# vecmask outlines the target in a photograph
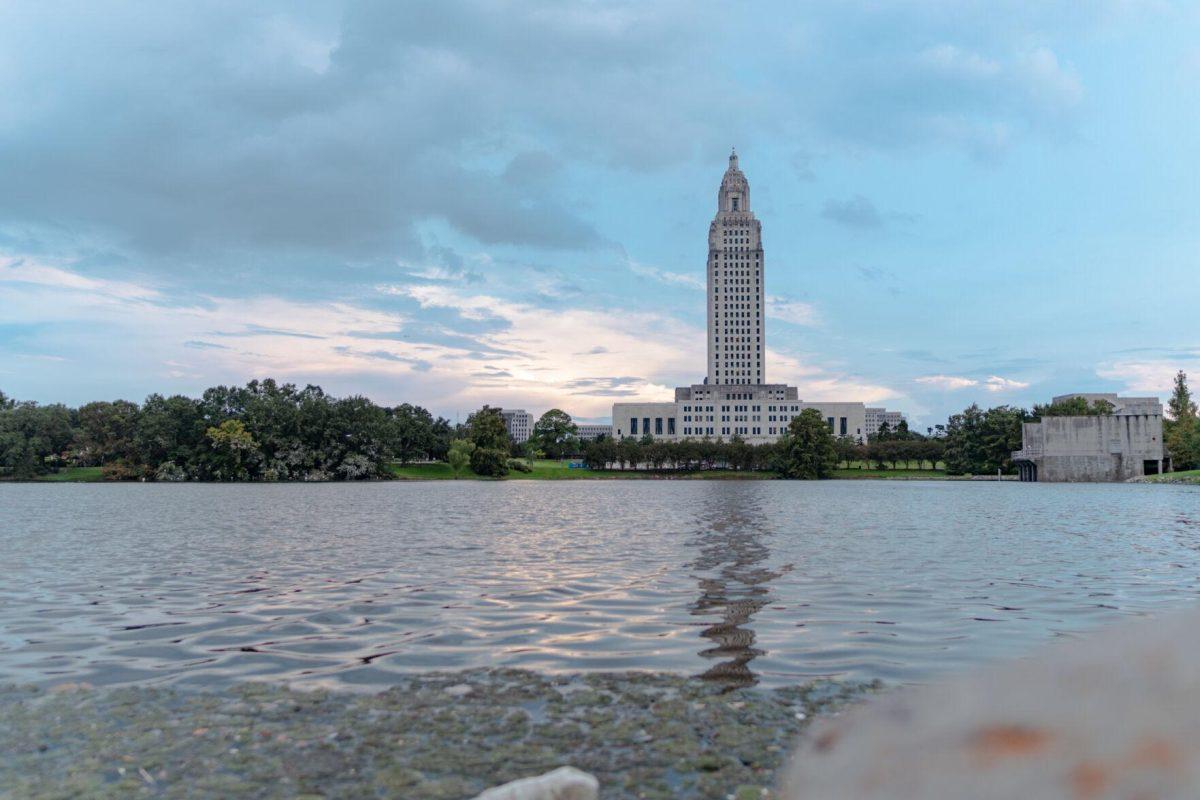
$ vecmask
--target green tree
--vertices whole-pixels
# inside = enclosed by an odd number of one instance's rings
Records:
[[[479,410],[468,416],[466,423],[466,435],[479,449],[488,449],[501,450],[508,454],[511,445],[509,435],[500,408],[495,408],[485,405]]]
[[[1187,375],[1183,370],[1179,370],[1175,376],[1173,392],[1168,404],[1168,413],[1172,420],[1179,420],[1197,416],[1197,405],[1191,398],[1190,390],[1187,384]]]
[[[467,467],[470,463],[472,454],[475,449],[475,444],[468,440],[461,439],[452,441],[448,449],[447,460],[453,471],[456,479],[463,468]]]
[[[480,476],[495,477],[502,477],[509,473],[509,455],[508,450],[491,447],[477,447],[471,452],[470,459],[471,470]]]
[[[58,470],[64,453],[76,435],[71,423],[71,412],[63,405],[42,406],[32,402],[15,403],[7,400],[0,406],[0,474],[21,478],[30,478]]]
[[[534,425],[531,438],[549,459],[558,459],[578,452],[578,429],[570,416],[562,410],[555,408],[544,413]]]
[[[1097,398],[1090,402],[1086,398],[1079,396],[1075,396],[1047,404],[1034,405],[1031,416],[1033,420],[1051,416],[1097,416],[1111,414],[1115,408],[1112,403],[1101,398]]]
[[[137,404],[122,399],[113,402],[101,401],[89,403],[79,408],[78,413],[79,428],[78,443],[81,449],[81,460],[90,465],[104,465],[119,461],[131,467],[138,461],[135,437],[141,411]]]
[[[257,444],[240,420],[231,419],[223,422],[218,426],[208,428],[206,435],[210,442],[215,455],[215,475],[218,480],[247,480],[250,476],[249,465],[257,451]]]
[[[1197,414],[1197,406],[1192,400],[1185,373],[1181,369],[1176,375],[1174,389],[1168,404],[1168,418],[1163,421],[1164,441],[1172,462],[1172,468],[1178,470],[1187,470],[1200,468],[1200,418]]]
[[[779,463],[778,470],[783,477],[797,479],[818,479],[830,477],[836,466],[837,452],[834,438],[818,409],[808,408],[792,419],[784,436],[779,443]]]

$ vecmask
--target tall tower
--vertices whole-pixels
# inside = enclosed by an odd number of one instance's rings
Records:
[[[742,384],[755,385],[765,383],[764,358],[765,345],[764,320],[763,252],[761,242],[761,225],[750,210],[749,185],[738,165],[738,156],[733,151],[719,189],[717,214],[710,226],[707,283],[708,315],[708,360],[707,383],[721,385]]]

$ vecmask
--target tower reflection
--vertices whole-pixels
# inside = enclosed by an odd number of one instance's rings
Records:
[[[756,635],[750,624],[755,614],[773,600],[768,584],[792,569],[791,564],[772,570],[764,566],[770,556],[768,543],[774,532],[765,528],[760,506],[762,486],[712,482],[697,516],[698,531],[689,543],[699,549],[699,556],[687,567],[694,572],[701,593],[690,609],[693,616],[717,617],[717,621],[704,627],[700,635],[714,645],[700,651],[700,656],[717,662],[696,677],[726,684],[730,689],[757,684],[758,678],[750,668],[751,661],[766,652],[756,647]]]

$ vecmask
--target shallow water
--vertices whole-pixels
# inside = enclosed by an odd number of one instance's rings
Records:
[[[288,485],[0,485],[0,682],[177,683],[218,686],[251,678],[350,688],[383,688],[402,672],[500,665],[544,671],[661,670],[711,677],[732,684],[783,685],[821,676],[906,682],[1025,652],[1046,639],[1079,633],[1125,616],[1148,614],[1193,603],[1200,580],[1200,491],[1193,487],[942,482],[781,482],[677,481],[461,482]]]

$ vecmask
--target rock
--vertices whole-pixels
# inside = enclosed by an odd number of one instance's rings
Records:
[[[473,693],[473,688],[467,684],[457,684],[444,689],[445,693],[457,697],[461,697]]]
[[[488,790],[477,796],[476,800],[594,800],[598,797],[599,783],[594,776],[569,766],[564,766],[540,776],[520,779]]]
[[[781,797],[790,800],[921,800],[925,798],[968,797],[978,800],[1006,800],[1010,798],[1070,798],[1074,800],[1116,800],[1120,798],[1200,798],[1200,649],[1200,614],[1192,612],[1124,625],[1045,649],[1033,658],[881,697],[836,718],[817,721],[803,738],[782,786]]]

